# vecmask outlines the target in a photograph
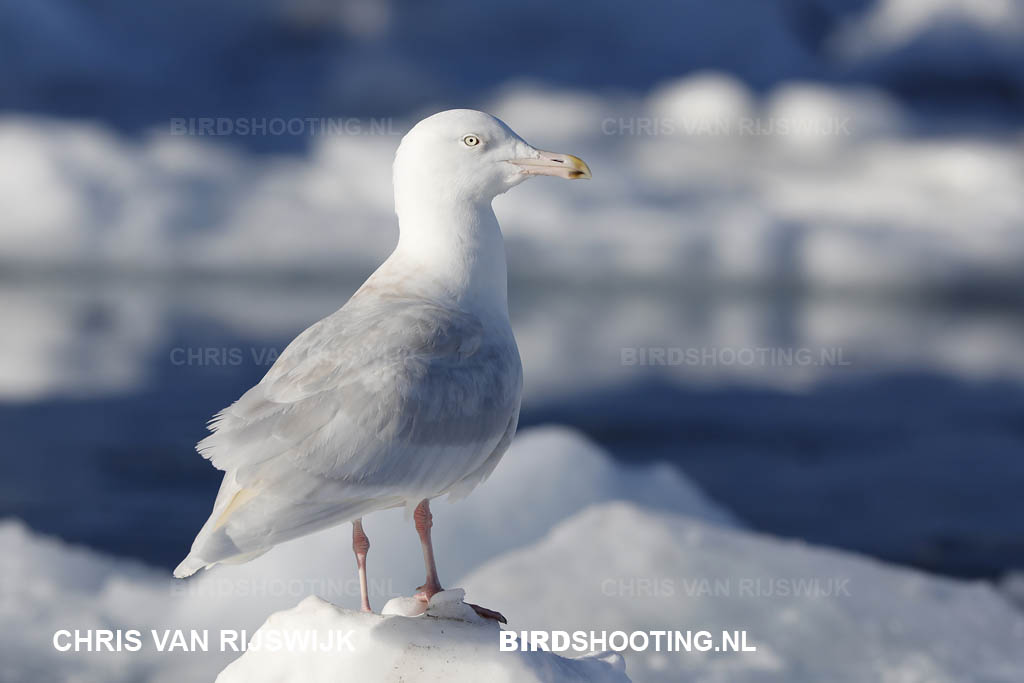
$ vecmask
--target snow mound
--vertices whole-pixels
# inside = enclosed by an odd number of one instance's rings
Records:
[[[184,581],[171,578],[169,570],[144,567],[35,534],[18,521],[0,521],[0,629],[7,637],[0,639],[0,681],[72,680],[82,683],[147,680],[151,683],[210,679],[230,661],[232,653],[217,651],[172,656],[147,649],[131,654],[94,652],[82,658],[55,651],[50,642],[57,629],[209,629],[256,630],[269,613],[290,608],[306,596],[317,595],[335,604],[358,607],[359,589],[347,524],[284,544],[249,564],[218,567]],[[667,465],[630,468],[618,465],[602,450],[571,429],[554,427],[526,430],[516,440],[495,473],[468,498],[453,505],[435,503],[433,536],[442,583],[459,586],[458,578],[505,551],[534,543],[560,521],[592,504],[620,499],[703,519],[710,524],[735,525],[731,515],[708,500],[686,477]],[[372,607],[378,611],[390,597],[408,594],[424,580],[421,552],[413,525],[399,510],[370,515],[364,522],[372,543],[368,561]],[[470,601],[485,604],[471,592]]]
[[[568,681],[619,682],[628,681],[622,656],[611,653],[568,659],[549,652],[500,652],[497,623],[480,618],[462,600],[461,590],[449,590],[435,595],[422,616],[384,616],[344,610],[313,596],[305,599],[297,607],[272,615],[254,636],[254,642],[271,643],[271,633],[283,641],[289,634],[310,644],[314,632],[321,644],[332,643],[323,650],[298,647],[276,650],[267,647],[251,648],[217,677],[218,683],[258,683],[262,681],[314,683],[350,680],[357,671],[359,681],[486,681],[545,682]]]
[[[626,652],[634,681],[834,681],[1016,681],[1024,670],[1024,617],[990,585],[939,578],[839,551],[822,549],[744,531],[712,526],[684,517],[659,514],[620,502],[592,507],[559,525],[540,543],[497,559],[471,575],[462,583],[479,602],[501,610],[516,629],[577,630],[745,630],[756,653],[705,653]]]
[[[841,552],[821,549],[616,501],[595,505],[565,520],[539,542],[496,558],[461,581],[472,601],[503,612],[514,630],[745,630],[756,653],[622,652],[634,681],[909,681],[1018,681],[1024,668],[1024,617],[990,585],[937,578]],[[340,597],[355,605],[358,593],[344,532],[338,532],[331,559],[315,554],[329,547],[291,544],[275,551],[278,572],[248,575],[207,573],[205,583],[173,581],[166,570],[150,569],[39,537],[17,523],[0,523],[0,630],[0,681],[65,680],[87,682],[211,680],[238,653],[222,652],[159,653],[148,647],[139,652],[60,653],[51,644],[56,629],[246,629],[251,634],[274,610],[289,610],[270,619],[267,626],[355,630],[375,648],[374,660],[423,667],[446,681],[438,666],[458,681],[456,665],[473,662],[497,680],[588,680],[599,675],[625,681],[612,658],[564,660],[544,655],[499,652],[493,646],[498,627],[461,608],[462,591],[448,591],[424,618],[393,616],[414,613],[399,600],[383,608],[391,616],[369,615],[338,608],[320,599]],[[249,666],[270,677],[287,665],[251,650],[220,679],[256,680]],[[398,642],[427,646],[442,627],[452,649],[428,652],[416,646],[399,649]],[[372,559],[382,540],[371,551],[371,586],[387,572],[385,562]],[[317,659],[292,663],[307,680],[316,680]],[[405,563],[419,570],[415,534],[407,529],[410,551]],[[325,582],[324,572],[351,579],[341,586],[353,594],[332,592],[339,584]],[[459,546],[472,546],[481,539],[465,536]]]

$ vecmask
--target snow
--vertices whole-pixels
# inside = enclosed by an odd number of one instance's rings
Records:
[[[753,533],[739,526],[680,475],[659,467],[631,468],[619,465],[570,430],[553,427],[525,432],[489,481],[458,505],[435,504],[435,542],[443,583],[464,588],[469,601],[504,612],[511,629],[593,630],[745,630],[757,653],[712,654],[622,653],[630,677],[637,681],[679,680],[680,673],[704,681],[1018,680],[1024,664],[1018,644],[1024,635],[1024,616],[990,585],[937,578],[853,555]],[[14,520],[0,523],[0,658],[0,680],[14,682],[58,679],[85,682],[208,680],[239,654],[227,651],[161,653],[148,646],[137,652],[57,653],[50,644],[57,629],[246,629],[250,634],[274,612],[288,610],[268,622],[320,628],[351,626],[373,640],[375,659],[411,663],[385,637],[392,632],[424,644],[437,635],[438,621],[400,616],[414,613],[399,600],[385,606],[385,599],[410,595],[422,580],[421,557],[412,527],[400,515],[374,515],[365,521],[371,540],[369,568],[372,605],[391,616],[368,616],[346,610],[358,605],[358,589],[347,528],[332,530],[284,545],[248,565],[219,568],[183,583],[158,570],[39,536]],[[490,661],[494,624],[444,624],[446,634],[458,632],[448,662]],[[551,666],[568,676],[577,665],[541,656],[522,660],[502,666],[525,666],[541,681]],[[278,665],[250,653],[228,671],[247,675],[248,666],[271,674]],[[798,595],[767,594],[785,587]],[[586,665],[609,672],[596,661]]]
[[[315,597],[307,598],[293,609],[272,615],[252,638],[269,638],[268,632],[274,631],[284,640],[290,632],[295,637],[311,639],[310,633],[315,632],[323,643],[328,643],[331,632],[347,634],[346,646],[315,652],[302,651],[301,647],[272,651],[268,648],[251,649],[225,669],[217,678],[218,683],[300,682],[318,683],[352,679],[356,671],[360,681],[413,680],[534,682],[590,681],[610,683],[628,681],[621,656],[610,652],[570,659],[548,652],[501,652],[498,648],[498,625],[479,617],[461,601],[462,591],[453,590],[435,594],[422,617],[372,615],[341,609]]]
[[[525,406],[537,420],[557,418],[561,408],[632,453],[677,453],[679,434],[697,424],[715,432],[687,443],[687,454],[758,523],[903,559],[985,571],[1007,567],[1020,530],[1005,508],[1018,489],[1016,385],[1024,374],[1024,327],[1018,315],[972,302],[1020,300],[1024,256],[1024,131],[1014,104],[1024,88],[1024,9],[1014,0],[820,0],[702,3],[658,2],[627,16],[617,2],[594,2],[581,25],[577,8],[533,1],[503,8],[446,0],[427,10],[362,0],[207,4],[0,0],[0,207],[0,319],[19,321],[0,336],[0,394],[15,416],[6,431],[16,450],[44,448],[73,474],[58,488],[36,488],[54,463],[28,458],[6,482],[5,499],[89,544],[117,537],[124,553],[160,545],[180,496],[196,482],[175,459],[203,418],[187,410],[254,369],[171,364],[169,350],[234,347],[245,355],[281,347],[303,326],[332,310],[388,251],[396,236],[388,181],[397,134],[421,115],[456,103],[492,110],[537,144],[580,154],[596,172],[592,183],[569,196],[554,184],[531,182],[497,206],[508,237],[513,315],[527,373]],[[1020,679],[995,628],[1017,629],[986,588],[896,571],[849,555],[796,547],[746,533],[731,515],[666,466],[626,471],[567,430],[526,433],[492,482],[458,506],[438,505],[445,585],[466,585],[477,603],[485,586],[459,579],[485,562],[523,558],[555,523],[593,505],[623,499],[719,524],[707,562],[797,573],[799,558],[863,577],[853,600],[790,605],[781,600],[639,600],[638,615],[749,612],[752,629],[774,608],[806,641],[774,643],[736,666],[800,682],[827,666],[894,679]],[[160,571],[67,546],[10,521],[1,526],[1,680],[207,680],[228,662],[223,655],[58,657],[46,643],[57,627],[257,627],[268,614],[315,592],[342,606],[355,605],[354,573],[345,529],[298,541],[250,566],[225,569],[182,586]],[[282,138],[179,136],[169,132],[168,116],[308,116],[312,111],[382,119],[392,133],[355,132]],[[729,364],[628,365],[623,349],[675,349],[841,348],[851,367]],[[369,519],[374,606],[420,583],[414,535],[400,515]],[[693,563],[668,546],[634,572],[645,575]],[[729,662],[687,657],[696,678],[733,680]],[[492,47],[513,27],[530,26],[529,49],[509,53]],[[965,596],[975,597],[996,626],[974,626]],[[830,445],[809,467],[792,464],[806,442],[821,448]],[[534,620],[532,593],[512,587],[523,620]],[[1019,603],[1024,590],[1020,573],[1006,577],[1000,589]],[[284,292],[285,278],[317,278],[321,285]],[[138,465],[140,451],[159,457],[160,478]],[[756,459],[767,462],[744,484],[734,472]],[[603,597],[571,608],[587,616],[609,601]],[[941,381],[890,385],[902,373]],[[539,467],[545,457],[562,463],[549,480]],[[142,479],[147,495],[118,495]],[[836,395],[852,377],[866,389]],[[589,571],[568,557],[565,571]]]
[[[515,629],[597,629],[640,630],[667,629],[746,630],[756,653],[625,653],[627,665],[633,681],[839,681],[1013,681],[1024,671],[1024,616],[990,585],[949,580],[883,564],[869,558],[733,529],[709,526],[697,520],[649,511],[628,503],[609,503],[591,507],[560,524],[536,545],[507,554],[478,569],[461,583],[481,603],[501,608]]]
[[[17,521],[0,523],[0,629],[11,635],[0,642],[0,680],[15,682],[38,680],[42,671],[50,677],[90,681],[208,679],[231,660],[231,652],[161,654],[145,648],[137,653],[91,653],[87,659],[55,653],[50,644],[54,631],[62,628],[209,629],[256,629],[269,613],[291,607],[311,593],[343,607],[358,608],[359,592],[348,526],[332,529],[279,546],[260,558],[245,565],[219,567],[184,581],[171,579],[169,570],[155,570],[35,535]],[[735,525],[734,517],[713,503],[683,476],[667,466],[625,467],[571,429],[550,427],[525,431],[517,438],[493,476],[466,499],[450,506],[442,500],[433,505],[433,534],[442,584],[458,587],[459,577],[502,553],[537,541],[558,521],[596,502],[621,499],[707,520],[709,524]],[[368,565],[372,607],[380,611],[388,598],[411,594],[423,580],[422,557],[412,523],[398,510],[376,514],[363,521],[371,542]],[[481,604],[471,592],[469,600]]]

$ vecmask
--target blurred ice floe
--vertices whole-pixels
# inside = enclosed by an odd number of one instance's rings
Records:
[[[534,181],[495,203],[507,236],[513,272],[578,280],[634,279],[886,291],[963,290],[1010,294],[1019,292],[1024,254],[1024,146],[1019,130],[951,135],[914,135],[919,122],[880,91],[789,82],[758,98],[738,81],[724,75],[699,74],[660,86],[644,99],[556,90],[526,83],[510,86],[478,105],[493,111],[539,147],[565,149],[588,159],[596,178],[567,192],[559,183]],[[317,137],[308,156],[253,156],[212,139],[158,134],[130,141],[99,125],[9,116],[0,120],[0,141],[6,152],[0,162],[0,202],[9,209],[0,234],[0,261],[7,269],[100,268],[136,272],[333,276],[345,269],[365,270],[385,257],[397,231],[391,208],[390,165],[398,135],[339,134]]]

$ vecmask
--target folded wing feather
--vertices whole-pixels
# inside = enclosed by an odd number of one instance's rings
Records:
[[[192,553],[206,563],[224,560],[210,555],[250,553],[286,539],[378,509],[449,492],[462,496],[493,470],[516,428],[522,379],[519,356],[509,328],[489,329],[477,317],[416,298],[355,296],[344,308],[308,328],[287,347],[261,382],[210,421],[213,433],[198,444],[199,452],[227,474],[212,517],[196,540]],[[244,490],[244,503],[231,503]]]

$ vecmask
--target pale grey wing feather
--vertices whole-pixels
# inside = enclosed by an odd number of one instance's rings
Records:
[[[333,497],[344,491],[358,497],[407,492],[411,495],[437,495],[482,467],[505,434],[518,409],[522,370],[511,332],[486,329],[476,317],[416,299],[356,297],[338,312],[307,329],[288,346],[263,380],[210,422],[214,433],[199,444],[199,451],[219,468],[233,471],[240,486],[260,486],[275,481],[275,495]]]
[[[491,453],[482,465],[464,477],[448,490],[449,500],[453,502],[465,497],[478,485],[489,477],[509,447],[517,429],[519,416],[519,407],[517,406],[515,412],[511,417],[504,433]]]

